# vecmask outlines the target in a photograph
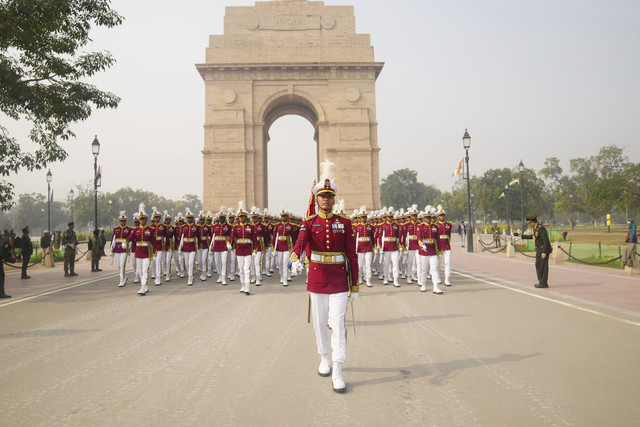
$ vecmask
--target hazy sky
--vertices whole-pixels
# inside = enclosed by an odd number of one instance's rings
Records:
[[[376,86],[381,179],[400,168],[417,170],[420,181],[449,191],[454,183],[451,173],[463,156],[462,137],[466,127],[472,138],[470,167],[472,175],[481,175],[486,169],[516,166],[522,158],[527,167],[540,170],[546,157],[559,156],[567,173],[569,158],[595,156],[602,145],[622,145],[633,162],[640,162],[639,130],[635,128],[640,110],[640,3],[636,0],[544,0],[535,2],[514,0],[394,0],[326,0],[325,5],[354,5],[357,32],[370,34],[376,61],[386,62]],[[78,139],[64,144],[70,155],[66,162],[51,165],[55,200],[62,200],[73,186],[90,184],[93,176],[93,158],[90,145],[96,133],[101,143],[99,162],[103,170],[102,191],[115,191],[124,186],[148,190],[177,200],[189,192],[202,196],[202,161],[204,110],[204,84],[194,65],[204,61],[209,34],[222,34],[225,6],[254,6],[249,0],[184,0],[180,2],[161,0],[113,0],[112,5],[127,21],[115,29],[94,31],[94,48],[110,50],[118,60],[116,65],[93,80],[100,88],[114,92],[123,99],[118,110],[97,110],[89,120],[72,126]],[[315,145],[312,126],[299,116],[285,116],[271,127],[269,178],[270,208],[275,210],[282,205],[303,211],[315,170]],[[46,193],[46,170],[32,173],[22,172],[9,178],[16,185],[16,194],[27,192]],[[8,123],[18,136],[24,126]]]

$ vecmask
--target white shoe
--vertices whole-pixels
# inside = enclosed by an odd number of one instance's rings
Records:
[[[424,285],[421,285],[420,290],[422,292],[426,292],[427,290],[426,284],[422,284]]]
[[[388,285],[389,281],[388,283],[388,280],[385,279],[383,282],[383,285]]]
[[[218,277],[217,281],[215,282],[220,283],[222,282],[222,281],[221,277]]]
[[[124,284],[126,283],[122,282],[120,283],[119,283],[118,287],[123,287],[126,285]]]
[[[134,283],[139,283],[140,281],[139,277],[137,277],[134,279]]]
[[[407,280],[407,284],[412,284],[412,279],[410,278],[408,279]]]
[[[257,286],[261,286],[261,282],[260,281],[256,281],[255,284]]]
[[[451,284],[449,280],[445,280],[445,286],[451,286]]]
[[[145,295],[148,291],[147,286],[145,285],[141,285],[141,287],[139,291],[138,292],[139,295]]]
[[[221,282],[222,282],[222,285],[227,285],[226,279],[223,278]]]
[[[321,354],[321,359],[320,364],[318,368],[318,374],[323,377],[326,377],[330,375],[331,371],[331,362],[328,354],[326,352],[325,354]]]
[[[396,278],[393,283],[395,287],[400,287],[400,285],[397,280]]]
[[[367,281],[366,284],[367,287],[372,287],[372,285],[370,281]]]
[[[436,294],[440,295],[443,294],[443,290],[442,292],[437,286],[434,286],[433,293]]]
[[[212,273],[208,272],[207,275],[207,277],[212,277]]]
[[[156,279],[155,280],[155,286],[160,286],[162,283],[160,278]]]
[[[341,393],[346,390],[346,385],[342,377],[342,370],[343,362],[334,362],[333,365],[332,382],[333,390],[336,392]]]

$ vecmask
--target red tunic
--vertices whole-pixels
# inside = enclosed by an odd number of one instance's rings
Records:
[[[257,239],[253,225],[246,223],[244,224],[240,224],[233,226],[228,242],[231,244],[235,244],[236,256],[244,256],[251,255],[255,244],[257,244]]]
[[[419,255],[424,256],[428,256],[437,255],[439,252],[439,240],[438,227],[434,224],[421,224],[418,228],[417,234],[417,238],[424,243],[424,251],[421,247],[419,250]]]
[[[111,247],[113,248],[112,253],[122,253],[126,252],[126,241],[133,229],[127,226],[121,227],[123,226],[116,226],[113,230],[112,242]]]
[[[175,240],[175,229],[177,228],[172,225],[165,225],[166,229],[165,230],[165,238],[163,246],[163,250],[165,251],[169,251],[169,250],[173,251],[175,248],[174,242]]]
[[[337,214],[322,215],[318,214],[305,219],[302,224],[299,237],[293,252],[298,258],[302,258],[301,253],[306,247],[310,247],[311,253],[307,290],[311,292],[329,294],[345,292],[349,291],[349,283],[347,273],[347,260],[351,270],[351,283],[357,286],[358,272],[357,256],[355,250],[355,236],[353,232],[351,221],[348,217]]]
[[[374,229],[371,225],[367,224],[359,224],[352,228],[354,233],[357,239],[357,253],[363,253],[372,252],[372,244],[374,241]]]
[[[154,252],[163,251],[166,234],[167,225],[163,224],[152,224],[150,227],[154,229],[155,233],[155,237],[153,247]]]
[[[409,222],[406,226],[404,233],[408,238],[408,246],[405,240],[405,245],[408,250],[419,250],[419,246],[417,236],[417,231],[419,227],[418,223]]]
[[[227,251],[226,244],[230,235],[231,231],[231,226],[226,222],[224,223],[217,223],[213,225],[212,232],[213,232],[212,237],[215,239],[213,245],[213,252],[223,252]]]
[[[200,240],[199,227],[197,224],[194,223],[190,224],[184,224],[181,228],[182,252],[192,252],[196,251],[197,246]]]
[[[211,242],[211,235],[212,227],[211,225],[203,224],[204,225],[199,225],[200,239],[199,249],[208,249]]]
[[[263,252],[266,248],[266,239],[268,234],[267,226],[260,222],[256,223],[251,223],[254,227],[256,235],[257,243],[253,250]]]
[[[399,226],[397,224],[390,222],[385,222],[381,227],[380,232],[380,236],[383,247],[384,251],[398,251]]]
[[[450,250],[451,249],[450,245],[450,241],[452,228],[452,223],[446,221],[442,222],[438,221],[437,224],[439,236],[439,247],[440,251]]]
[[[141,226],[133,229],[126,241],[135,243],[135,258],[150,258],[153,251],[153,244],[155,240],[155,230],[149,226]]]
[[[276,246],[275,249],[277,251],[292,251],[294,241],[293,237],[296,230],[294,225],[290,223],[279,222],[274,226],[273,235],[273,240]]]

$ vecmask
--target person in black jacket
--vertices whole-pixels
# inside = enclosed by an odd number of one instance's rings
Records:
[[[552,252],[552,248],[549,240],[547,231],[545,227],[538,223],[537,218],[538,217],[532,216],[526,218],[530,227],[532,227],[532,234],[528,235],[524,234],[520,237],[524,239],[534,239],[534,243],[536,250],[536,263],[535,263],[538,282],[534,286],[537,288],[548,288],[548,266],[549,256]]]
[[[0,242],[0,298],[11,298],[11,296],[6,294],[4,286],[5,280],[5,274],[3,265],[4,261],[13,263],[17,262],[13,255],[13,240],[7,233]]]
[[[22,260],[22,270],[21,279],[30,279],[30,277],[27,273],[28,264],[29,264],[31,256],[33,253],[33,245],[29,236],[30,231],[28,226],[27,226],[21,230],[23,234],[21,237],[20,242],[20,248]]]

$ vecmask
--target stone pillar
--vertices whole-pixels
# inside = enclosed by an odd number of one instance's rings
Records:
[[[555,242],[556,246],[551,254],[551,258],[550,260],[551,264],[555,265],[559,265],[564,264],[564,254],[562,250],[561,243],[559,242]]]
[[[49,267],[51,268],[55,267],[53,252],[52,248],[48,248],[45,254],[44,255],[44,263],[45,267]]]
[[[506,239],[506,257],[509,258],[515,258],[516,255],[512,236],[508,236]]]

